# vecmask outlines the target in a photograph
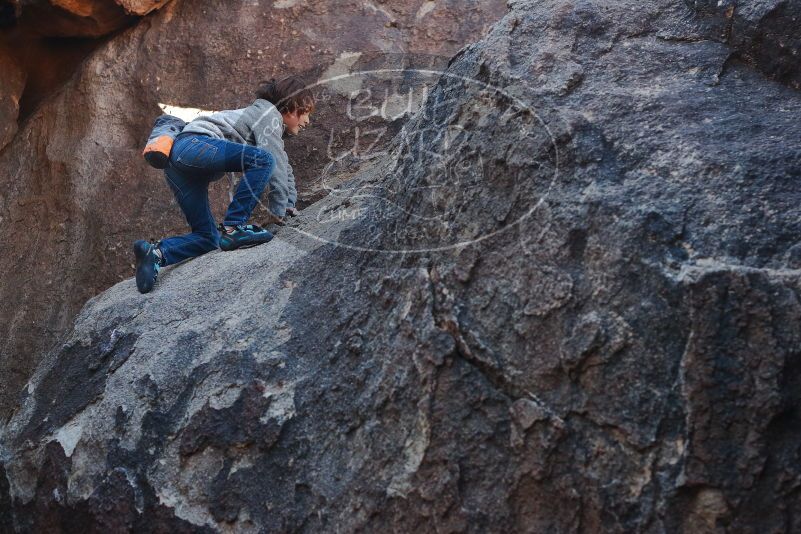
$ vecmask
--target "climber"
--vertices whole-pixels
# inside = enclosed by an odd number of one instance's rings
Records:
[[[153,166],[164,169],[166,180],[192,229],[190,233],[154,241],[137,240],[134,244],[137,289],[144,294],[153,288],[160,268],[206,253],[219,247],[225,251],[262,244],[273,238],[272,233],[256,224],[246,224],[269,181],[268,207],[270,222],[282,224],[286,216],[295,216],[297,195],[293,172],[284,148],[283,134],[296,135],[309,124],[309,117],[315,106],[314,96],[299,77],[290,76],[280,81],[274,79],[261,83],[256,92],[256,99],[249,107],[222,111],[200,116],[185,125],[176,117],[163,115],[158,119],[143,154]],[[243,174],[222,223],[216,224],[209,205],[208,184],[235,170]]]

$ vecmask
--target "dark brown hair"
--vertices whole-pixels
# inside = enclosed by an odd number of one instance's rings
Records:
[[[267,100],[274,104],[281,113],[291,113],[299,109],[301,113],[312,112],[315,106],[315,101],[313,93],[306,85],[305,81],[301,78],[297,76],[289,76],[277,82],[274,78],[261,82],[256,92],[256,97]]]

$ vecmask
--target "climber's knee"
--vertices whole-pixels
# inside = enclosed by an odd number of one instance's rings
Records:
[[[246,163],[249,168],[263,168],[272,167],[274,164],[274,157],[269,151],[255,146],[249,153],[248,159]]]

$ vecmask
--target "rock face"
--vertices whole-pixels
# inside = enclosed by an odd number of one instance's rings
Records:
[[[26,74],[16,61],[7,46],[0,42],[0,70],[3,74],[3,78],[0,82],[0,151],[13,138],[17,130],[17,119],[19,112],[19,101],[25,86]]]
[[[689,4],[703,14],[708,16],[711,23],[710,36],[718,40],[728,43],[733,49],[733,55],[755,66],[771,77],[779,80],[797,89],[801,88],[801,69],[798,68],[801,51],[801,39],[798,32],[798,22],[801,17],[801,5],[797,2],[790,2],[779,0],[690,0]]]
[[[801,96],[787,77],[767,78],[759,60],[737,51],[758,41],[720,41],[713,19],[680,1],[511,1],[510,11],[484,40],[459,52],[417,116],[405,124],[387,150],[337,191],[305,210],[268,245],[232,253],[214,252],[166,270],[153,293],[140,296],[129,278],[87,302],[67,339],[39,365],[1,438],[0,523],[20,531],[53,529],[193,531],[746,532],[798,532],[801,528],[801,300],[801,201],[798,184]]]
[[[141,16],[161,7],[171,0],[23,0],[20,2],[21,12],[20,17],[22,21],[35,21],[36,31],[43,35],[58,37],[99,37],[128,26],[137,20],[137,16]]]
[[[438,57],[443,65],[464,44],[478,39],[507,11],[503,1],[409,0],[373,4],[360,2],[236,2],[223,10],[216,1],[177,1],[145,17],[139,24],[111,38],[82,63],[72,78],[26,117],[13,141],[0,153],[0,221],[21,230],[6,245],[0,268],[7,275],[0,289],[0,301],[9,303],[0,312],[0,422],[6,421],[20,391],[44,353],[65,333],[86,299],[132,275],[132,240],[186,233],[186,224],[162,173],[147,166],[140,154],[161,103],[212,110],[238,108],[251,104],[254,90],[262,79],[295,73],[320,74],[361,52]],[[341,126],[344,110],[321,104],[317,131],[305,131],[300,143],[287,142],[303,200],[310,180],[322,167],[329,131]],[[228,201],[228,180],[224,179],[212,186],[213,212],[220,218]]]
[[[107,36],[137,21],[138,17],[163,6],[168,0],[123,0],[119,3],[108,0],[0,0],[0,60],[4,77],[1,98],[13,95],[12,105],[3,100],[0,112],[0,150],[10,141],[17,129],[17,115],[25,117],[44,99],[58,89],[75,71],[77,66],[93,49],[102,44],[100,37]],[[24,107],[19,104],[24,90]]]

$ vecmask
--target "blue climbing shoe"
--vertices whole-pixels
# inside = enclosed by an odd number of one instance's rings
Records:
[[[258,245],[269,241],[273,238],[273,234],[267,230],[255,224],[240,224],[236,226],[234,230],[229,233],[221,222],[219,229],[221,234],[219,247],[224,251],[229,251],[241,248],[246,248]]]
[[[138,240],[134,242],[134,252],[136,259],[136,280],[137,288],[141,294],[151,291],[156,281],[159,270],[161,266],[159,258],[154,251],[156,244],[143,240]]]

